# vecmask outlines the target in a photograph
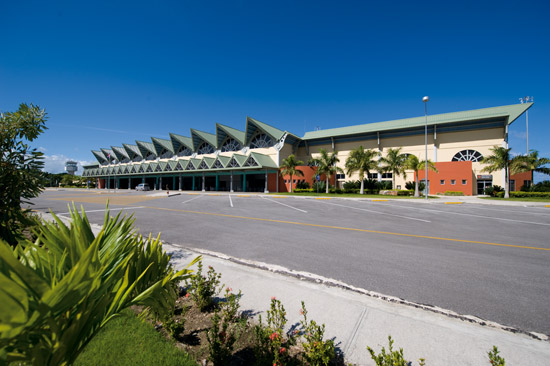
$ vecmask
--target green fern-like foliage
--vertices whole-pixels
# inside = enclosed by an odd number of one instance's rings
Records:
[[[145,238],[135,233],[133,227],[134,219],[118,216],[112,218],[107,208],[102,230],[95,236],[84,211],[80,215],[73,205],[70,226],[66,225],[54,214],[55,222],[44,222],[35,229],[36,242],[22,241],[14,248],[0,239],[0,363],[20,362],[35,365],[70,365],[99,329],[123,310],[134,305],[142,306],[150,314],[157,317],[163,317],[172,312],[177,296],[177,283],[190,276],[192,271],[188,269],[198,258],[181,271],[175,272],[169,262],[170,256],[163,251],[160,239]]]

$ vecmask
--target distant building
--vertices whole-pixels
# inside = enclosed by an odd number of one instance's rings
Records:
[[[337,151],[339,160],[338,166],[345,170],[345,162],[351,151],[359,146],[375,150],[384,156],[390,148],[402,147],[402,154],[413,154],[421,160],[425,159],[425,116],[345,127],[311,131],[300,137],[249,117],[243,131],[216,123],[216,133],[212,134],[194,129],[190,129],[190,137],[169,133],[169,139],[153,138],[149,141],[137,141],[133,144],[124,144],[92,151],[99,164],[84,166],[83,176],[96,179],[98,188],[133,189],[140,183],[147,183],[154,189],[219,191],[274,192],[290,191],[290,177],[280,177],[278,171],[281,161],[292,153],[305,162],[318,156],[321,148],[330,152]],[[439,172],[428,172],[428,188],[431,195],[449,191],[460,191],[467,195],[483,194],[485,188],[494,185],[504,186],[504,172],[483,173],[483,157],[491,154],[490,149],[495,146],[508,146],[508,127],[534,103],[511,105],[432,115],[427,117],[429,157],[435,164]],[[532,182],[532,172],[511,176],[510,184],[512,191]],[[293,186],[301,180],[311,183],[316,174],[315,167],[301,166],[304,177],[293,177]],[[332,177],[330,183],[341,189],[344,182],[358,179],[357,173],[350,175],[342,173]],[[392,181],[392,172],[371,172],[368,178],[382,181]],[[406,180],[404,176],[398,176],[395,181],[398,189],[405,188]],[[407,171],[407,178],[412,181],[416,177],[414,171]],[[417,174],[420,181],[425,179],[423,170]]]
[[[68,174],[72,175],[76,174],[75,173],[78,169],[77,162],[68,160],[65,164],[65,170]]]

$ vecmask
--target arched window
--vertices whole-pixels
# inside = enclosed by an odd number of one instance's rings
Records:
[[[454,156],[451,161],[465,161],[480,162],[483,158],[482,154],[475,150],[463,150],[454,155]]]
[[[211,145],[206,142],[203,142],[198,148],[198,154],[207,154],[214,153],[214,149]]]
[[[223,152],[233,151],[237,151],[241,149],[242,148],[241,144],[234,139],[232,138],[228,138],[223,144],[221,150]]]
[[[265,148],[270,147],[274,145],[272,140],[268,135],[264,134],[257,134],[252,140],[250,144],[250,148]]]
[[[181,157],[184,156],[190,156],[192,153],[192,151],[184,145],[181,145],[178,150],[177,152],[177,156]]]

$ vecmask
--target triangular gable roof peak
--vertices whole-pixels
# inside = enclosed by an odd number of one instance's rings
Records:
[[[278,168],[277,164],[270,156],[262,154],[256,152],[252,152],[251,151],[250,156],[254,158],[257,163],[263,167],[276,168]]]
[[[127,152],[126,151],[123,147],[111,146],[112,151],[114,152],[117,158],[117,160],[121,161],[125,159],[130,159]]]
[[[217,147],[220,148],[225,139],[229,136],[237,141],[242,145],[246,144],[245,143],[245,132],[240,130],[217,123],[216,124],[216,131],[217,143]]]
[[[245,145],[249,145],[252,138],[258,129],[259,130],[268,135],[274,140],[277,141],[281,139],[285,133],[285,132],[267,124],[250,117],[247,117],[245,136]]]
[[[427,120],[427,125],[442,125],[450,123],[465,122],[496,118],[502,118],[506,119],[506,123],[510,124],[514,121],[533,105],[533,103],[527,103],[523,104],[518,104],[464,111],[439,114],[428,115]],[[308,140],[333,137],[376,132],[424,126],[426,122],[426,116],[417,117],[372,123],[322,130],[306,132],[302,140]]]
[[[100,164],[107,164],[108,162],[107,158],[104,155],[102,151],[92,150],[93,155],[94,155]]]
[[[149,142],[139,141],[136,140],[136,143],[139,150],[140,150],[141,156],[145,158],[150,152],[156,156],[156,151],[154,147],[153,143]]]
[[[175,153],[173,147],[171,140],[164,139],[152,137],[151,140],[152,140],[154,149],[157,156],[160,156],[163,149],[165,149],[169,151],[173,154]]]
[[[102,148],[99,150],[101,150],[106,158],[107,161],[109,161],[108,155],[109,156],[111,161],[114,160],[112,159],[118,160],[116,154],[112,151],[114,150]]]
[[[193,129],[190,129],[193,143],[194,150],[196,151],[201,143],[201,141],[205,141],[206,142],[214,147],[214,149],[217,149],[216,135],[202,131],[197,130]]]
[[[123,147],[126,151],[128,155],[129,158],[132,159],[136,156],[143,157],[137,145],[135,145],[127,144],[123,143]]]
[[[173,148],[175,154],[179,149],[182,144],[191,150],[195,150],[194,149],[192,138],[180,135],[173,133],[169,133]]]

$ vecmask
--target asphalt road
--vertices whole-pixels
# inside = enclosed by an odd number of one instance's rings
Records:
[[[520,329],[550,335],[550,316],[547,311],[550,295],[550,208],[476,205],[477,204],[447,205],[434,200],[427,203],[399,199],[382,202],[336,199],[327,200],[234,194],[184,194],[167,198],[147,199],[143,193],[123,192],[116,195],[69,191],[47,191],[34,200],[36,210],[67,214],[67,202],[74,201],[78,206],[83,205],[91,222],[102,224],[106,199],[110,199],[113,214],[121,210],[135,215],[137,227],[141,233],[161,233],[161,240],[187,247],[207,249],[237,257],[279,265],[295,270],[309,272],[338,280],[350,285],[424,304],[434,305],[466,315],[471,315]]]

